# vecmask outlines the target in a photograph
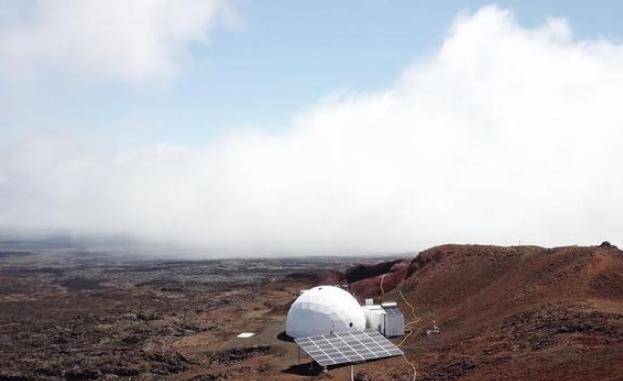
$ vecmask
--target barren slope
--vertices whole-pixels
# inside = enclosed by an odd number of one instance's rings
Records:
[[[351,289],[360,297],[380,296],[384,300],[391,299],[402,300],[399,289],[413,306],[420,321],[411,325],[413,332],[403,345],[410,359],[417,362],[423,379],[463,380],[504,379],[574,380],[623,379],[623,253],[613,246],[544,248],[527,246],[505,247],[470,245],[444,245],[427,250],[412,259],[373,266],[360,266],[345,272],[345,279],[352,281]],[[432,327],[431,320],[436,320],[442,333],[428,337],[425,330]],[[410,311],[409,307],[402,303],[403,312]]]

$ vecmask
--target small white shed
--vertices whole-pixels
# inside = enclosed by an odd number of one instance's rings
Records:
[[[397,306],[398,303],[392,302],[390,303],[383,303],[382,306],[385,313],[384,330],[382,333],[387,337],[393,337],[400,336],[404,335],[404,316]]]
[[[366,329],[375,329],[381,333],[385,332],[384,331],[385,312],[380,305],[366,305],[361,307],[363,308],[366,320]]]
[[[371,329],[375,329],[385,336],[388,337],[404,336],[404,316],[398,308],[397,303],[393,302],[389,302],[378,305],[370,304],[362,306],[366,320],[366,328]]]

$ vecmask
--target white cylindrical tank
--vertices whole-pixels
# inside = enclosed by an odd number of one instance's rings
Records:
[[[294,301],[288,313],[286,321],[286,333],[289,337],[297,338],[351,330],[364,330],[366,322],[364,312],[355,298],[348,292],[338,287],[330,286],[319,286],[307,290]]]
[[[385,329],[385,310],[381,306],[377,305],[368,305],[363,307],[364,313],[366,320],[366,329],[374,329],[383,334]]]

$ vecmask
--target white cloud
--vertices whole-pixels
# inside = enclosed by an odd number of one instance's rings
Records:
[[[381,92],[333,97],[295,118],[289,133],[241,132],[202,148],[156,146],[112,157],[87,151],[88,147],[60,142],[31,142],[0,159],[0,174],[9,180],[0,184],[0,227],[62,228],[80,232],[124,232],[151,239],[174,240],[253,253],[289,252],[401,251],[447,242],[566,244],[589,243],[620,239],[623,179],[618,173],[623,157],[623,117],[619,104],[623,94],[623,47],[606,41],[577,41],[566,22],[556,18],[533,30],[518,25],[509,11],[489,7],[459,17],[436,55],[411,66],[392,87]]]
[[[223,0],[87,0],[76,1],[66,0],[36,0],[28,3],[3,2],[0,14],[0,67],[14,75],[31,75],[39,70],[51,69],[71,72],[90,77],[105,77],[135,82],[163,78],[175,73],[186,61],[192,43],[206,43],[210,31],[220,24],[232,22],[233,16]]]

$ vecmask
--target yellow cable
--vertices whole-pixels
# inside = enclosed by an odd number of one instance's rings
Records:
[[[404,325],[406,326],[404,326],[405,328],[412,324],[419,322],[422,319],[417,318],[416,320],[412,320],[412,321]]]
[[[397,346],[398,347],[402,346],[407,339],[414,331],[413,330],[409,332]]]
[[[386,273],[382,275],[380,284],[381,292],[382,290],[382,295],[384,295],[384,291],[383,284],[384,278],[386,275]]]
[[[406,363],[412,367],[413,371],[413,376],[412,380],[415,381],[417,376],[417,372],[416,368],[414,364],[407,360],[406,356],[403,354],[402,353],[402,357]]]
[[[412,316],[414,320],[419,320],[416,315],[414,307],[408,302],[404,296],[404,295],[401,290],[398,290],[399,293],[406,305],[407,305],[410,307]]]

